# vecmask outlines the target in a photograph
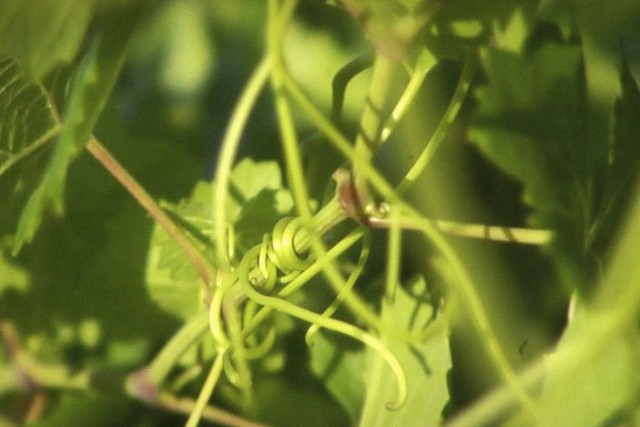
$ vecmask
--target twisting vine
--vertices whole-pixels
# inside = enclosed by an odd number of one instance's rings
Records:
[[[401,406],[407,395],[406,379],[400,363],[375,335],[384,330],[380,317],[352,291],[366,265],[370,250],[369,228],[389,228],[385,298],[392,302],[399,280],[402,232],[415,229],[444,256],[456,276],[457,294],[465,301],[476,327],[485,339],[486,348],[504,380],[525,409],[532,407],[528,393],[518,381],[502,351],[468,273],[454,250],[438,231],[443,228],[456,231],[452,224],[427,220],[402,199],[401,195],[425,169],[442,143],[468,92],[476,65],[475,52],[468,55],[454,96],[432,138],[400,184],[395,190],[371,164],[375,152],[389,137],[406,112],[436,60],[428,50],[421,50],[413,65],[387,56],[381,51],[358,58],[336,74],[333,86],[333,107],[329,118],[317,110],[290,75],[282,56],[282,39],[297,4],[296,0],[268,0],[267,52],[254,71],[238,101],[221,145],[212,198],[216,207],[213,216],[215,255],[213,262],[194,251],[188,252],[200,270],[210,295],[207,312],[197,316],[175,336],[144,371],[144,381],[136,376],[130,377],[126,387],[142,395],[146,380],[153,385],[161,384],[186,350],[197,342],[209,328],[216,346],[215,359],[187,424],[196,425],[221,375],[243,392],[245,406],[251,402],[251,361],[265,356],[274,346],[277,332],[270,316],[275,310],[311,324],[305,338],[310,346],[318,329],[324,328],[349,336],[376,351],[388,365],[397,380],[397,396],[387,407],[391,409]],[[274,101],[286,163],[287,177],[298,215],[281,219],[270,233],[237,260],[233,249],[233,230],[226,215],[231,173],[242,134],[259,95],[269,82],[274,93]],[[352,165],[352,170],[338,169],[334,174],[337,194],[315,214],[309,203],[291,104],[297,105],[301,111]],[[373,69],[370,91],[354,146],[337,130],[345,89],[351,78],[371,64]],[[334,301],[319,314],[285,300],[321,272],[336,294]],[[503,228],[483,227],[483,234],[540,244],[550,239],[549,233],[539,230],[516,229],[505,232]],[[383,111],[392,96],[390,87],[393,73],[403,69],[409,70],[409,81],[385,121]],[[361,223],[329,248],[323,240],[324,235],[348,217]],[[362,245],[358,261],[346,279],[336,260],[359,241]],[[370,332],[331,317],[342,304],[369,328]],[[402,338],[408,341],[429,335],[421,331],[420,335],[409,331]],[[184,238],[181,244],[192,249],[196,246]],[[101,152],[91,143],[88,148],[95,154]],[[385,202],[376,204],[373,191]],[[157,398],[157,393],[149,396],[149,402]]]

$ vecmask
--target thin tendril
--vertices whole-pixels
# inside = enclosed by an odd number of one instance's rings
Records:
[[[291,294],[309,281],[314,276],[320,272],[330,260],[338,256],[349,248],[359,240],[365,232],[364,227],[360,227],[341,240],[341,241],[328,251],[327,258],[316,260],[297,277],[291,282],[286,285],[277,295],[283,298]],[[262,307],[251,320],[245,323],[242,333],[243,338],[249,336],[258,325],[265,320],[272,310],[270,307]]]
[[[232,351],[230,359],[234,362],[233,367],[238,376],[237,386],[242,392],[246,409],[250,406],[252,399],[252,384],[251,371],[248,362],[248,358],[246,353],[246,349],[240,336],[241,328],[240,316],[232,297],[232,302],[223,304],[223,308],[226,322],[231,340],[231,347]]]
[[[393,110],[389,118],[385,123],[384,127],[381,133],[380,140],[382,144],[387,140],[408,109],[411,105],[418,93],[428,73],[437,65],[437,61],[434,55],[428,49],[423,48],[417,60],[409,82]]]
[[[400,272],[401,246],[402,231],[398,213],[392,211],[389,217],[390,221],[387,254],[387,267],[385,285],[385,297],[389,303],[394,301],[396,288],[399,280]]]
[[[405,192],[417,179],[423,172],[428,164],[442,145],[444,141],[451,124],[453,123],[466,97],[477,66],[477,58],[474,52],[467,55],[467,56],[460,79],[447,109],[430,140],[418,158],[397,187],[396,191],[401,194]]]
[[[225,290],[222,286],[215,290],[209,309],[209,327],[216,342],[219,346],[225,347],[229,345],[229,339],[226,334],[223,327],[224,321],[223,323],[222,307],[225,294]]]
[[[370,253],[371,240],[369,232],[363,235],[362,249],[358,260],[353,270],[347,280],[344,287],[340,291],[330,306],[326,308],[322,314],[323,317],[327,318],[333,315],[351,292],[357,281],[364,270]],[[314,342],[314,337],[319,329],[319,325],[313,324],[306,333],[305,340],[309,346],[312,346]]]
[[[284,92],[284,83],[283,78],[285,67],[282,56],[282,45],[285,31],[297,3],[297,0],[287,0],[279,10],[276,0],[269,0],[269,22],[267,38],[268,42],[268,54],[273,64],[273,69],[271,75],[271,81],[275,97],[275,108],[281,135],[282,145],[285,157],[288,182],[297,211],[306,224],[311,223],[312,213],[309,204],[309,198],[305,183],[301,157],[298,145],[294,121],[289,102]]]
[[[220,148],[219,158],[216,169],[213,198],[215,207],[213,219],[213,227],[215,235],[217,268],[229,265],[228,253],[226,208],[229,195],[229,187],[231,172],[242,134],[247,123],[250,114],[256,102],[259,95],[267,81],[271,67],[270,58],[264,58],[252,74],[236,105]]]

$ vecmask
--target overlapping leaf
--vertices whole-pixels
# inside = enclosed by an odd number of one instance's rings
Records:
[[[0,299],[6,291],[13,290],[23,292],[27,291],[30,279],[27,270],[13,262],[8,256],[8,251],[5,251],[5,242],[0,242],[0,272],[3,272],[0,275]]]

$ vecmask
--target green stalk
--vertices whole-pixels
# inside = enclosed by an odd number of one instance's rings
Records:
[[[281,131],[284,152],[287,163],[287,175],[294,200],[300,216],[308,226],[307,232],[310,239],[310,245],[316,259],[327,263],[321,271],[332,287],[338,291],[347,285],[345,280],[332,259],[328,256],[327,249],[323,243],[317,230],[313,228],[313,217],[308,203],[309,199],[305,185],[300,154],[295,133],[295,127],[288,100],[286,96],[288,73],[282,59],[281,46],[287,19],[289,19],[297,2],[293,0],[286,1],[282,8],[282,12],[278,12],[277,0],[269,1],[270,21],[275,23],[270,27],[268,35],[269,45],[269,53],[273,62],[272,82],[276,98],[276,111]],[[341,221],[345,217],[339,214],[338,203],[334,202],[332,206],[328,208],[327,225]],[[355,303],[356,314],[360,317],[365,319],[370,317],[369,311],[363,303]],[[306,238],[304,237],[299,239],[304,242]]]
[[[466,269],[454,250],[436,229],[431,221],[425,219],[414,209],[407,204],[378,171],[373,168],[371,164],[362,162],[361,171],[368,181],[381,196],[390,203],[393,209],[398,209],[402,214],[418,224],[421,233],[427,241],[435,245],[452,267],[454,273],[458,281],[459,291],[465,301],[475,326],[483,337],[486,350],[491,357],[500,375],[521,404],[528,412],[532,411],[533,403],[526,391],[518,381],[516,375],[503,352],[490,324],[488,317]],[[307,116],[346,158],[354,158],[355,154],[354,150],[346,139],[313,105],[295,83],[292,79],[287,79],[287,88],[292,97],[300,106]]]
[[[403,194],[417,179],[423,172],[445,140],[448,131],[451,125],[457,116],[462,105],[467,96],[477,65],[477,58],[475,53],[470,53],[467,58],[459,81],[449,105],[443,117],[440,121],[434,133],[425,148],[397,187],[397,192]]]
[[[155,388],[159,388],[162,383],[184,354],[191,346],[195,345],[208,330],[209,326],[208,312],[202,312],[190,319],[165,345],[150,364],[143,370],[128,377],[126,387],[130,395],[139,395],[136,382],[141,380]],[[141,371],[144,373],[144,379],[139,376]]]
[[[275,98],[275,107],[282,140],[282,145],[285,157],[288,182],[298,213],[308,225],[312,217],[312,213],[309,204],[309,198],[305,183],[301,157],[293,117],[289,103],[285,95],[284,81],[285,67],[282,55],[282,45],[285,31],[298,0],[286,0],[279,11],[278,0],[269,0],[269,23],[267,36],[268,44],[268,54],[273,64],[273,69],[271,75],[271,80]]]
[[[264,58],[253,73],[243,91],[235,107],[220,148],[219,160],[216,166],[215,183],[213,197],[214,205],[218,208],[214,210],[213,227],[215,231],[216,257],[218,269],[225,265],[229,266],[228,249],[227,221],[225,208],[229,195],[229,186],[231,173],[242,134],[245,128],[250,114],[260,93],[267,81],[271,67],[271,63],[268,58]]]
[[[366,175],[362,170],[366,165],[370,165],[376,150],[379,146],[382,129],[384,123],[382,115],[388,100],[390,88],[393,79],[393,75],[398,69],[398,62],[384,55],[378,54],[374,61],[369,91],[361,118],[359,134],[356,139],[354,155],[351,159],[353,166],[353,175],[354,185],[361,209],[367,209],[371,201]]]
[[[191,412],[186,424],[184,425],[187,427],[196,427],[201,419],[204,410],[211,396],[219,378],[222,368],[225,353],[224,351],[219,353],[216,357],[199,395],[195,405]]]

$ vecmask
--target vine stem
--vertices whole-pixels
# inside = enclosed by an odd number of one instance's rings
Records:
[[[359,226],[347,236],[334,246],[327,251],[327,255],[321,258],[317,258],[314,262],[281,290],[278,293],[278,297],[285,298],[293,293],[317,274],[330,265],[331,261],[339,256],[367,234],[364,226]],[[376,316],[367,308],[365,304],[353,295],[345,299],[345,303],[351,311],[359,316],[378,330],[380,326]],[[272,312],[272,307],[262,307],[244,328],[241,335],[245,338]],[[337,290],[338,292],[346,288],[344,287]]]
[[[221,372],[226,351],[220,351],[216,357],[195,404],[185,425],[185,427],[196,427],[198,424],[201,418],[206,405],[212,394]]]
[[[408,109],[412,104],[420,89],[427,75],[438,63],[436,58],[428,49],[423,48],[416,61],[416,64],[411,73],[411,77],[398,101],[392,111],[382,130],[380,137],[381,144],[386,142]]]
[[[394,74],[398,68],[399,62],[382,54],[377,54],[374,60],[369,92],[367,96],[361,119],[359,132],[355,142],[354,156],[350,157],[353,165],[353,181],[360,208],[367,209],[370,202],[370,198],[366,175],[362,171],[363,167],[370,165],[374,154],[380,143],[380,138],[384,122],[382,116],[385,106],[388,101],[390,89]]]
[[[153,388],[157,388],[164,380],[185,352],[199,340],[207,331],[209,326],[207,312],[201,312],[195,316],[186,323],[181,328],[164,346],[147,368],[143,369],[148,380]],[[129,376],[127,388],[134,386],[134,377]]]
[[[288,0],[279,8],[277,0],[269,0],[270,21],[272,24],[268,29],[269,54],[273,61],[272,82],[275,98],[276,111],[281,132],[283,149],[287,165],[287,171],[288,183],[291,190],[296,207],[305,226],[301,229],[305,236],[299,239],[300,242],[307,242],[316,260],[324,265],[321,271],[328,283],[339,293],[347,284],[345,279],[342,275],[321,239],[317,228],[318,222],[314,221],[309,204],[309,199],[306,188],[292,114],[287,91],[287,81],[290,77],[283,61],[281,49],[285,28],[298,0]],[[380,325],[377,316],[373,315],[365,304],[353,295],[345,299],[345,304],[360,318],[365,319],[369,324]],[[344,219],[345,215],[338,202],[334,200],[327,205],[325,225],[331,226]],[[294,236],[294,245],[298,239]]]
[[[190,240],[187,236],[163,210],[157,203],[137,181],[133,177],[110,153],[95,137],[91,137],[86,145],[86,149],[91,153],[134,198],[147,212],[169,235],[181,248],[194,266],[206,287],[210,288],[212,283],[213,271],[213,267],[205,256]]]
[[[453,269],[459,283],[460,294],[464,297],[476,327],[485,338],[483,342],[488,353],[491,357],[500,375],[526,411],[533,415],[533,403],[531,398],[525,390],[519,383],[516,375],[507,360],[492,329],[479,297],[463,264],[449,244],[439,233],[432,222],[423,218],[417,211],[408,205],[379,172],[374,169],[370,163],[362,163],[362,173],[379,194],[393,206],[413,221],[421,226],[417,227],[425,239],[435,245],[445,257]],[[308,99],[293,80],[289,76],[286,81],[288,91],[307,116],[340,152],[348,159],[354,159],[355,151],[351,146],[349,142],[317,109]]]
[[[306,224],[310,224],[313,215],[309,203],[309,198],[305,183],[301,157],[298,144],[293,116],[285,91],[285,66],[282,53],[282,47],[285,30],[293,14],[298,0],[288,0],[280,7],[277,0],[269,0],[269,25],[267,29],[268,54],[273,63],[273,69],[271,75],[271,81],[275,99],[275,107],[282,140],[282,145],[285,157],[288,183],[298,212]]]

